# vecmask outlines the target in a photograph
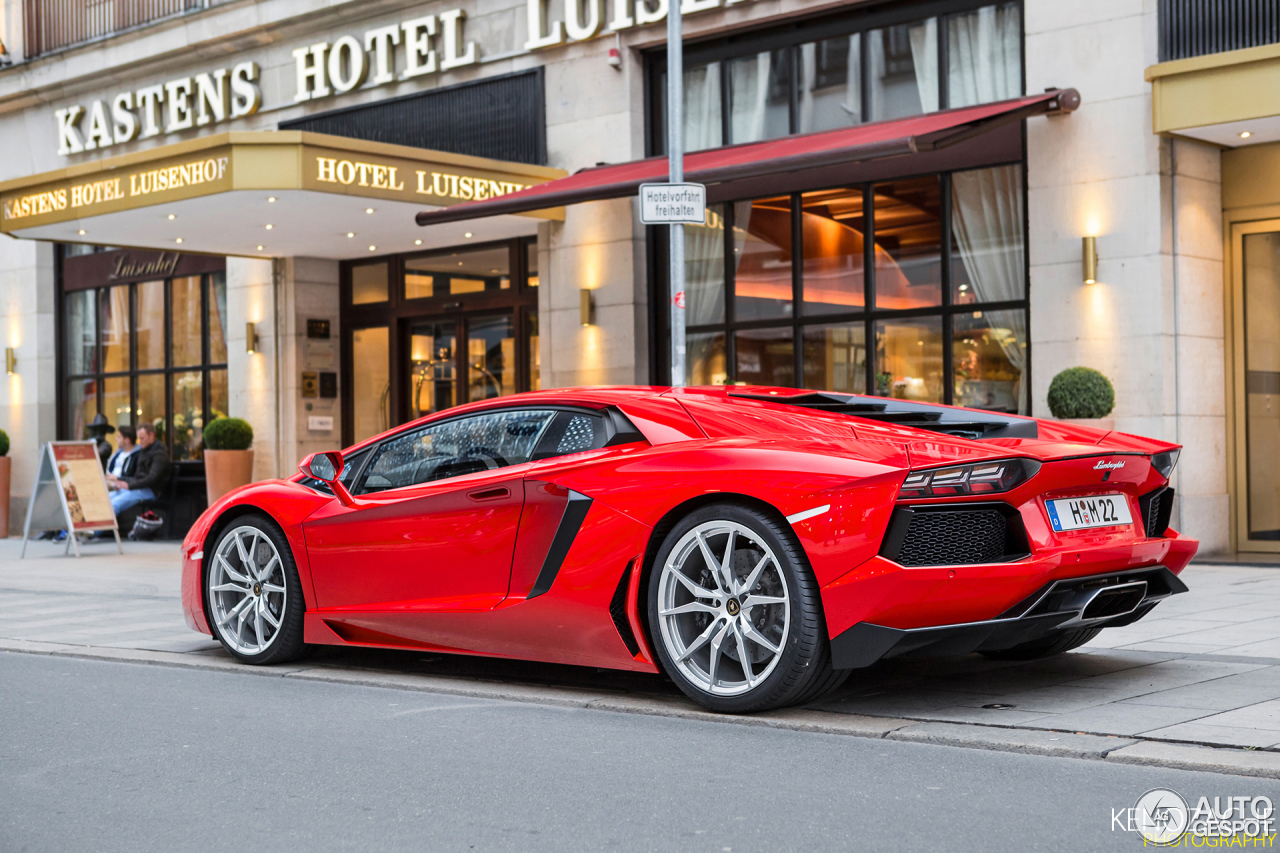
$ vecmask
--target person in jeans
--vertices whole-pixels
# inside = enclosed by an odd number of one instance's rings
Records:
[[[108,460],[106,468],[108,476],[118,478],[132,474],[134,470],[134,455],[137,449],[136,440],[136,433],[133,427],[124,424],[118,431],[118,447]],[[113,491],[120,489],[120,486],[114,486],[108,485]]]
[[[163,489],[168,482],[170,463],[165,446],[157,441],[154,425],[144,422],[136,427],[138,449],[131,455],[132,473],[121,476],[108,475],[108,483],[114,490],[110,494],[111,505],[117,516],[130,507],[142,502],[156,499],[156,492]]]

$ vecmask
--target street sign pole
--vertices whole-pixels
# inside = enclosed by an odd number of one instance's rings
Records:
[[[683,73],[681,0],[668,0],[667,31],[667,146],[669,157],[669,183],[676,184],[683,183]],[[685,309],[685,235],[683,223],[673,223],[669,226],[670,258],[669,288],[670,300],[671,367],[670,385],[677,387],[684,387],[686,374]]]

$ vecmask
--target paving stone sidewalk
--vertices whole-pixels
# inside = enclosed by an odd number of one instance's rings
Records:
[[[1132,626],[1104,631],[1095,641],[1065,656],[1029,663],[999,663],[975,655],[941,660],[890,660],[854,674],[847,686],[812,711],[828,714],[1038,731],[1066,732],[1280,751],[1280,568],[1194,564],[1182,575],[1192,591],[1160,604],[1150,616]],[[26,560],[19,560],[20,541],[0,539],[0,639],[193,655],[230,662],[215,642],[187,629],[181,613],[177,549],[174,543],[125,543],[126,555],[115,554],[114,542],[87,546],[81,559],[63,556],[63,546],[32,542]],[[308,671],[345,676],[371,671],[601,690],[645,696],[665,704],[684,701],[665,678],[589,669],[406,652],[346,649],[325,651],[307,664]]]

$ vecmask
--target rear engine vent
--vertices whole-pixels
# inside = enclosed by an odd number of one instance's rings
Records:
[[[880,551],[881,555],[904,566],[938,566],[1006,562],[1026,556],[1029,551],[1025,532],[1019,515],[1005,504],[968,504],[946,506],[901,508],[895,511]]]
[[[1146,534],[1150,539],[1164,536],[1170,523],[1173,501],[1175,494],[1175,489],[1164,487],[1148,493],[1138,498],[1144,527]]]
[[[616,628],[622,640],[633,657],[639,654],[639,646],[630,624],[626,610],[627,597],[631,575],[635,560],[629,562],[621,577],[611,601],[609,611]]]

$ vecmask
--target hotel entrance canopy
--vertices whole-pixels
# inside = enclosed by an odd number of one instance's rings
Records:
[[[985,158],[997,162],[1021,157],[1021,136],[1016,123],[1033,115],[1058,114],[1074,111],[1081,101],[1076,89],[1064,89],[1016,99],[839,129],[693,152],[685,156],[685,180],[708,185],[708,202],[712,203],[782,192],[795,192],[889,177],[895,168],[905,174],[942,171]],[[512,215],[549,207],[637,195],[640,184],[668,180],[668,158],[662,156],[620,164],[599,166],[503,196],[417,213],[417,224],[431,227],[484,217]]]
[[[425,231],[414,225],[413,215],[427,203],[433,211],[468,200],[488,200],[565,176],[563,170],[298,131],[224,133],[0,183],[0,233],[30,239],[253,257],[315,257],[337,259],[460,244],[468,231],[474,242],[535,234],[539,219],[562,219],[563,210],[541,208],[500,215],[472,225],[446,224]]]

